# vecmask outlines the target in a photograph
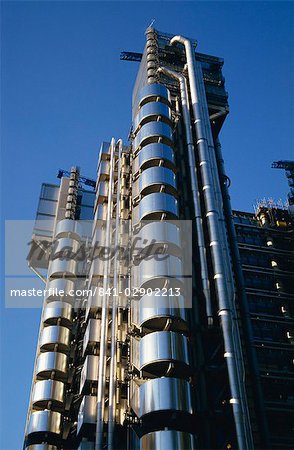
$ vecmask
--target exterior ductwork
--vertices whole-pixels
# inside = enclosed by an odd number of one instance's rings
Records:
[[[109,284],[110,263],[109,259],[105,259],[104,265],[103,282],[103,289],[101,319],[101,335],[100,342],[99,365],[98,378],[97,401],[97,423],[96,427],[95,450],[100,450],[103,446],[104,409],[105,405],[106,365],[106,354],[108,335],[108,324],[109,302],[108,296],[106,294]],[[111,242],[111,224],[112,214],[113,190],[115,142],[113,138],[111,143],[110,166],[110,173],[108,195],[107,216],[105,236],[105,248],[109,249]]]
[[[111,333],[111,351],[110,355],[109,396],[108,431],[108,450],[114,450],[114,433],[116,409],[116,389],[117,381],[116,376],[117,346],[117,340],[116,340],[118,328],[118,305],[116,296],[112,296]],[[118,158],[118,168],[117,166],[118,175],[116,199],[116,211],[115,230],[114,245],[116,249],[119,244],[120,218],[119,210],[120,212],[121,188],[121,168],[122,150],[123,144],[121,139],[118,144],[119,145]],[[113,281],[113,286],[118,286],[119,266],[117,255],[115,255]]]
[[[225,232],[221,227],[225,225],[221,220],[223,215],[222,208],[222,203],[216,201],[216,196],[220,189],[216,190],[215,183],[218,183],[216,160],[214,147],[209,149],[205,126],[204,111],[199,96],[199,90],[196,79],[196,64],[195,53],[189,40],[180,36],[176,36],[171,39],[170,44],[173,45],[177,43],[184,45],[186,54],[188,74],[192,105],[194,116],[194,125],[197,142],[197,147],[202,183],[203,194],[206,211],[206,217],[210,240],[210,246],[214,271],[214,275],[215,285],[219,307],[218,314],[220,318],[223,333],[225,352],[225,357],[227,364],[231,393],[231,398],[230,403],[232,404],[239,450],[248,449],[252,448],[252,440],[250,422],[246,400],[241,390],[241,382],[239,364],[240,356],[236,352],[242,349],[236,349],[233,333],[233,323],[235,316],[232,306],[233,300],[231,296],[232,292],[232,287],[228,285],[227,274],[227,262],[223,256],[223,249],[227,244],[224,242]]]
[[[209,324],[211,325],[213,320],[213,316],[210,292],[208,270],[204,235],[198,185],[196,164],[195,159],[195,151],[191,127],[191,119],[189,109],[189,103],[187,85],[185,77],[178,73],[162,67],[157,70],[168,76],[174,78],[179,82],[182,112],[185,129],[185,133],[188,152],[189,165],[193,202],[195,218],[195,223],[197,235],[197,240],[199,255],[201,271],[202,288],[206,306],[206,312]]]

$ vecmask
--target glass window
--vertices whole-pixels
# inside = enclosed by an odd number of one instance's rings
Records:
[[[59,187],[45,184],[43,184],[42,187],[40,197],[45,199],[52,200],[57,200],[58,198],[59,191]]]
[[[79,218],[81,220],[89,220],[93,219],[94,213],[93,207],[81,206]]]
[[[42,214],[55,215],[57,204],[57,202],[56,201],[40,199],[39,201],[38,210],[38,214]]]
[[[82,194],[81,201],[81,205],[85,206],[89,206],[93,207],[94,205],[96,195],[94,191],[93,192],[89,192],[83,191]]]

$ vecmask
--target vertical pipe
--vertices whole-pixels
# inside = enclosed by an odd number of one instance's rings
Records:
[[[263,411],[264,407],[259,375],[257,360],[255,352],[252,348],[253,336],[252,326],[250,321],[248,304],[245,287],[245,283],[243,273],[235,226],[234,224],[229,192],[227,184],[225,181],[227,177],[225,169],[221,146],[219,139],[217,137],[215,144],[217,162],[220,178],[224,181],[221,184],[223,194],[224,210],[226,220],[231,244],[233,262],[240,301],[242,319],[246,331],[248,342],[248,357],[251,370],[251,375],[253,379],[252,385],[256,398],[257,407],[259,411]],[[264,448],[270,448],[270,443],[268,437],[268,431],[266,423],[265,416],[259,414],[260,427]]]
[[[108,307],[109,299],[106,293],[109,282],[109,274],[110,262],[109,258],[105,258],[104,264],[103,283],[102,311],[101,320],[100,350],[99,359],[98,378],[97,401],[97,422],[96,427],[95,450],[102,450],[103,445],[104,413],[105,394],[106,376],[106,359],[108,330]],[[106,224],[105,243],[105,248],[107,252],[111,242],[111,229],[112,207],[113,185],[114,171],[115,141],[113,138],[111,142],[110,173],[108,195],[108,203]]]
[[[116,291],[112,298],[112,316],[111,339],[110,371],[109,393],[108,434],[108,450],[114,450],[114,437],[115,415],[116,404],[115,400],[116,394],[116,352],[117,338],[116,334],[117,330],[117,310],[118,306],[117,302],[118,288],[118,262],[117,253],[114,254],[114,264],[113,287]],[[117,141],[119,145],[118,162],[118,175],[116,199],[116,212],[115,235],[115,240],[114,247],[116,253],[119,242],[120,210],[120,200],[121,170],[122,140]]]
[[[216,188],[213,174],[216,162],[214,152],[209,152],[208,140],[205,131],[205,123],[203,119],[203,114],[201,110],[201,102],[199,98],[199,89],[196,84],[196,59],[191,42],[187,39],[180,36],[176,36],[170,40],[171,45],[178,42],[184,45],[186,54],[190,87],[192,105],[194,114],[194,124],[197,142],[202,179],[204,200],[206,209],[206,215],[210,240],[210,244],[214,274],[215,284],[219,307],[219,315],[222,327],[225,351],[224,355],[226,360],[231,394],[230,402],[232,405],[239,450],[249,450],[253,446],[250,444],[252,440],[250,426],[250,420],[246,412],[246,399],[240,390],[239,381],[238,358],[235,352],[233,333],[233,322],[232,299],[230,299],[230,289],[228,285],[226,271],[226,263],[223,250],[224,231],[219,228],[223,225],[221,218],[221,207],[216,200]]]
[[[210,291],[206,253],[205,242],[203,230],[201,209],[198,191],[198,184],[195,157],[195,152],[191,127],[191,120],[189,110],[188,93],[186,80],[184,76],[169,69],[162,67],[157,70],[175,79],[179,82],[183,116],[185,128],[185,133],[188,150],[188,155],[190,176],[194,209],[196,226],[198,248],[199,252],[201,271],[202,287],[205,300],[208,323],[210,326],[213,321],[213,316]]]

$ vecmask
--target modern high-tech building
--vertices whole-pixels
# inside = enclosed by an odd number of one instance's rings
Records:
[[[122,60],[141,61],[133,93],[132,126],[128,143],[113,139],[101,145],[96,180],[81,177],[78,167],[73,167],[70,172],[59,171],[60,185],[42,185],[29,263],[45,282],[45,294],[26,426],[24,450],[101,450],[294,449],[293,305],[294,293],[293,163],[279,161],[275,166],[287,169],[290,187],[289,208],[264,202],[258,203],[255,213],[232,211],[228,192],[229,180],[225,172],[219,134],[228,112],[228,102],[222,73],[223,59],[196,52],[196,42],[179,36],[172,36],[148,27],[144,54],[122,52]],[[110,249],[106,258],[101,249]]]

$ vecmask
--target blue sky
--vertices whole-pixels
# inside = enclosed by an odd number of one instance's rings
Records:
[[[131,118],[131,92],[138,64],[119,61],[119,53],[124,50],[141,52],[144,45],[144,31],[154,17],[156,28],[170,33],[183,34],[197,39],[199,52],[222,56],[225,60],[224,73],[229,94],[230,112],[220,135],[228,174],[232,179],[231,195],[234,209],[251,210],[255,199],[263,197],[286,198],[287,184],[283,171],[270,169],[271,161],[293,158],[292,126],[294,121],[293,106],[293,2],[58,2],[2,2],[1,142],[2,164],[2,216],[8,219],[34,219],[41,181],[53,182],[58,168],[68,169],[74,164],[81,165],[83,175],[94,177],[100,141],[112,138],[127,137]],[[2,408],[0,421],[2,431],[1,450],[17,450],[21,448],[40,314],[40,310],[1,310],[1,386]]]

